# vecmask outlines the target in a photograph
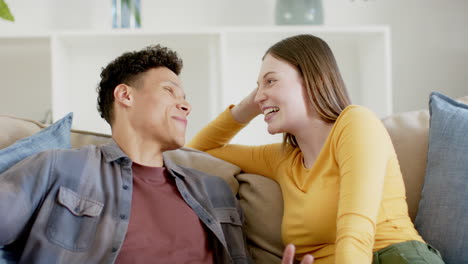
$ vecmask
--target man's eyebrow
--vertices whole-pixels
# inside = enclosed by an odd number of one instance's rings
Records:
[[[173,81],[169,80],[167,81],[169,82],[175,86],[179,87],[180,88],[179,84]]]

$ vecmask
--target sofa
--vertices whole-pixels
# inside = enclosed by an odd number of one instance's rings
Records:
[[[239,167],[218,159],[199,151],[187,148],[167,152],[175,162],[185,166],[192,167],[210,174],[221,177],[227,181],[233,192],[238,198],[245,215],[245,230],[251,254],[256,263],[280,263],[281,256],[284,246],[282,242],[280,230],[283,206],[280,189],[274,181],[258,175],[247,174],[241,171]],[[406,186],[406,190],[409,213],[414,221],[418,212],[418,206],[426,172],[426,164],[428,148],[428,136],[430,115],[428,110],[415,111],[395,114],[381,119],[387,129],[393,142],[400,164]],[[45,125],[35,121],[11,116],[0,116],[0,149],[7,147],[16,141],[34,134],[45,128]],[[71,129],[71,142],[73,149],[89,144],[102,144],[110,140],[109,135],[100,134]],[[468,103],[468,96],[458,100]]]

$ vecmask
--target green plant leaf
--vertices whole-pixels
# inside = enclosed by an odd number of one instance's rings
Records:
[[[10,11],[8,6],[5,2],[4,0],[0,0],[0,18],[14,22],[14,18]]]

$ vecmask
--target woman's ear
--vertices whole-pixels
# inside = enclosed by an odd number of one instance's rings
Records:
[[[119,84],[114,90],[114,101],[119,104],[128,107],[132,105],[133,103],[133,93],[132,95],[133,89],[129,86],[125,84]]]

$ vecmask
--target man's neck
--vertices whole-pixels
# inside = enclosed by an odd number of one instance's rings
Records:
[[[113,129],[112,137],[117,144],[128,157],[133,161],[139,164],[147,166],[156,167],[163,167],[164,164],[163,159],[162,150],[162,146],[156,142],[150,140],[144,139],[144,137],[135,132],[130,132],[129,130]]]

